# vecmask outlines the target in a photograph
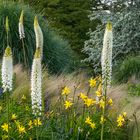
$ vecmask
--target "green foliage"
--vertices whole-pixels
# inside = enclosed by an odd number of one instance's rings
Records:
[[[48,19],[49,23],[49,25],[55,29],[61,35],[66,39],[68,40],[70,44],[72,49],[80,56],[84,56],[84,54],[80,52],[84,46],[84,41],[89,38],[88,37],[86,34],[86,33],[91,27],[94,31],[98,23],[98,20],[93,22],[90,21],[88,17],[88,15],[90,12],[91,6],[93,5],[97,6],[90,0],[76,0],[78,1],[72,0],[67,0],[69,1],[63,0],[46,0],[48,1],[40,0],[25,1],[27,0],[23,1],[28,3],[41,13],[42,15]]]
[[[33,57],[35,50],[35,36],[33,24],[35,13],[32,9],[27,6],[20,4],[9,2],[7,3],[1,3],[0,6],[0,32],[1,34],[0,39],[0,43],[1,49],[0,54],[2,57],[3,53],[3,52],[6,47],[6,38],[5,23],[5,19],[7,15],[9,19],[10,30],[9,39],[9,43],[12,48],[14,59],[14,63],[23,63],[23,52],[22,43],[19,38],[18,29],[18,24],[21,11],[24,10],[24,17],[25,37],[24,42],[26,54],[26,57],[28,61],[28,66],[31,67]],[[74,60],[73,57],[74,55],[68,44],[65,40],[63,40],[50,29],[47,22],[42,16],[38,15],[39,21],[40,24],[43,32],[44,38],[44,52],[43,62],[45,66],[47,65],[49,72],[54,73],[58,73],[64,71],[69,71],[73,69],[74,68],[73,64]]]
[[[93,67],[95,73],[100,73],[101,71],[101,67],[100,62],[101,52],[103,45],[103,37],[104,33],[105,25],[107,21],[111,21],[113,25],[113,66],[117,66],[118,63],[123,60],[128,56],[133,54],[135,55],[139,55],[140,45],[140,41],[139,43],[140,37],[140,30],[139,26],[140,18],[136,17],[140,17],[139,8],[140,2],[138,1],[129,1],[125,0],[120,3],[116,2],[109,4],[111,5],[107,4],[105,5],[109,8],[104,9],[102,4],[101,6],[101,10],[96,11],[96,9],[93,9],[93,11],[89,16],[91,20],[99,19],[102,23],[97,27],[95,31],[90,31],[89,33],[90,39],[85,42],[85,46],[83,51],[89,56],[84,60],[86,63],[90,63]],[[121,7],[119,9],[115,8],[117,7]],[[120,1],[122,0],[117,0]]]
[[[63,95],[61,90],[64,90],[64,86],[60,87],[59,93],[57,99],[55,103],[49,103],[49,110],[46,112],[43,111],[41,116],[39,117],[41,124],[37,126],[35,124],[35,120],[38,119],[36,115],[35,117],[32,113],[30,97],[23,95],[19,94],[18,99],[12,98],[12,94],[11,92],[8,99],[5,93],[1,96],[0,101],[0,138],[5,136],[7,136],[7,132],[1,127],[5,123],[7,123],[7,99],[10,100],[9,105],[9,121],[10,126],[9,130],[10,138],[16,140],[20,139],[23,140],[31,138],[33,139],[37,139],[37,135],[39,140],[76,140],[100,140],[100,136],[101,124],[100,122],[102,113],[102,109],[99,104],[93,103],[93,104],[89,102],[90,105],[86,104],[86,99],[92,99],[92,101],[95,101],[93,94],[95,90],[94,88],[89,88],[86,94],[84,94],[87,98],[83,98],[77,95],[77,91],[78,85],[71,89],[67,87],[71,92]],[[127,130],[127,117],[124,117],[124,123],[122,127],[117,127],[116,117],[119,115],[113,112],[113,116],[111,110],[116,109],[111,107],[110,106],[107,101],[106,117],[104,135],[104,140],[110,140],[112,139],[117,140],[121,140],[128,139]],[[66,109],[65,104],[66,101],[69,101],[73,103],[70,107]],[[19,126],[25,127],[25,133],[19,133]],[[90,123],[85,122],[88,116],[90,119]],[[17,117],[13,120],[12,116],[14,113]],[[95,127],[91,128],[91,124],[95,123]],[[30,120],[32,123],[29,124]],[[68,91],[66,89],[65,93]],[[108,97],[107,100],[108,102]]]
[[[128,87],[128,94],[132,95],[133,96],[140,96],[140,84],[129,84]]]
[[[118,82],[127,82],[129,78],[133,77],[131,76],[136,76],[134,77],[139,78],[140,76],[140,56],[135,57],[133,56],[134,57],[129,57],[124,60],[120,65],[115,68],[114,73],[115,71],[114,76],[114,80]]]

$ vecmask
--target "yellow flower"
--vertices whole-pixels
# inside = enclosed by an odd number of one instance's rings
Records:
[[[88,116],[85,121],[85,123],[89,125],[89,126],[93,129],[97,128],[95,127],[95,123],[93,122],[92,121],[90,117]]]
[[[124,123],[125,121],[123,115],[120,114],[117,119],[117,120],[118,125],[116,126],[121,127]]]
[[[65,105],[64,103],[65,109],[66,109],[70,108],[73,104],[73,103],[69,101],[65,101]]]
[[[62,95],[68,95],[70,93],[70,89],[68,87],[64,87],[64,89],[62,91]]]
[[[96,85],[96,80],[92,78],[89,80],[89,83],[90,87],[95,87]]]
[[[8,132],[8,127],[9,127],[7,123],[5,123],[1,126],[3,130],[4,131]]]
[[[90,124],[92,121],[90,117],[88,116],[85,121],[86,124]]]
[[[92,122],[91,124],[90,122],[90,127],[93,129],[97,128],[96,127],[94,122]]]
[[[38,118],[34,120],[34,124],[35,126],[39,126],[42,125],[42,120],[41,122],[40,118]]]
[[[127,113],[125,112],[122,113],[123,117],[126,117]]]
[[[16,114],[12,114],[12,115],[11,119],[14,120],[18,119],[17,118],[17,115]]]
[[[25,128],[24,126],[18,125],[18,130],[20,134],[22,134],[26,133]]]
[[[33,128],[33,123],[31,119],[28,124],[29,128],[29,129]]]
[[[84,100],[84,104],[88,106],[88,107],[91,106],[96,103],[96,101],[92,99],[88,98]]]
[[[108,104],[111,105],[113,104],[113,100],[111,98],[108,100]]]
[[[98,89],[96,92],[95,92],[97,97],[101,97],[102,94],[101,93]]]
[[[84,93],[80,93],[79,97],[83,100],[87,99],[88,98]]]
[[[103,115],[102,117],[101,115],[100,123],[103,124],[106,120]]]
[[[105,100],[104,102],[102,98],[99,102],[99,107],[104,109],[105,107]]]

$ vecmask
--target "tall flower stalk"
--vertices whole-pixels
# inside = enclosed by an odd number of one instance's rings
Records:
[[[35,16],[34,21],[34,28],[36,40],[36,48],[40,48],[41,54],[41,59],[43,56],[43,35],[42,31],[38,22],[37,16]]]
[[[109,87],[111,83],[112,67],[112,52],[113,40],[112,25],[109,21],[106,26],[103,42],[103,46],[101,58],[102,74],[102,93],[104,100],[105,105],[104,106],[102,110],[102,114],[103,118],[105,118],[106,108],[106,104],[107,92],[107,88]],[[101,134],[101,140],[103,140],[104,128],[104,122],[102,123]]]
[[[2,62],[2,84],[3,92],[12,91],[12,86],[13,72],[13,66],[12,53],[11,48],[8,46],[5,51]]]
[[[22,43],[23,50],[24,60],[24,64],[26,68],[27,66],[27,62],[25,49],[24,42],[25,35],[23,21],[24,13],[23,9],[22,11],[19,19],[19,36]]]
[[[31,94],[32,106],[33,114],[37,116],[40,115],[41,115],[42,107],[42,89],[41,87],[42,83],[41,85],[42,77],[41,61],[41,57],[40,48],[37,48],[35,53],[32,67],[31,78]]]
[[[9,37],[8,39],[9,31],[9,26],[8,17],[6,17],[6,22],[5,27],[7,35],[7,49],[6,47],[5,51],[2,61],[2,84],[3,92],[4,92],[6,96],[7,108],[7,116],[8,132],[8,140],[10,139],[9,132],[9,115],[10,117],[9,108],[9,94],[12,90],[12,86],[13,74],[13,66],[12,53],[11,48],[9,46]]]

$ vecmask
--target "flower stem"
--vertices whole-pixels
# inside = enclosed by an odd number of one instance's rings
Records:
[[[9,129],[9,92],[7,92],[6,95],[7,108],[7,118],[8,130],[8,140],[10,140]]]
[[[105,81],[105,86],[103,90],[104,90],[103,93],[104,100],[105,104],[104,108],[102,110],[102,115],[104,119],[105,117],[106,109],[106,105],[107,91],[107,78]],[[101,132],[101,140],[103,140],[104,132],[104,122],[102,123]]]

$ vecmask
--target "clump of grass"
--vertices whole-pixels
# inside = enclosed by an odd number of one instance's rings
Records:
[[[114,79],[115,81],[120,83],[124,82],[128,82],[129,78],[131,78],[133,76],[137,77],[135,78],[140,78],[140,56],[132,56],[134,57],[129,57],[123,61],[120,65],[120,66],[117,67],[114,74]]]

